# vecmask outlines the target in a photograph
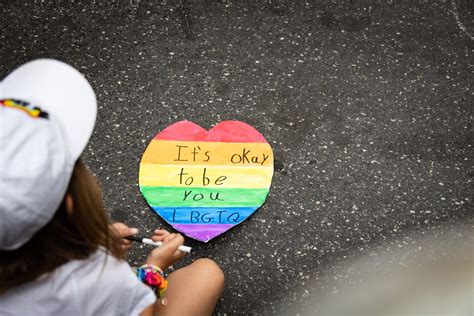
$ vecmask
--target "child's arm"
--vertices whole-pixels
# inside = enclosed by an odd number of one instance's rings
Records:
[[[159,241],[164,242],[162,246],[156,248],[150,252],[146,261],[147,264],[151,264],[159,267],[164,270],[177,261],[181,259],[184,255],[184,253],[178,250],[179,246],[183,245],[185,239],[179,234],[170,233],[165,230],[156,230],[154,235],[151,237],[155,241]],[[157,304],[164,304],[163,301],[159,299],[156,303],[149,306],[144,310],[140,314],[140,316],[150,316],[154,315],[157,311]]]
[[[154,314],[155,307],[154,309],[155,304],[153,304],[149,306],[144,310],[140,313],[140,316],[153,316]]]

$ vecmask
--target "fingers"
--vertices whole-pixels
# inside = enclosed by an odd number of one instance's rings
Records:
[[[164,241],[165,237],[171,234],[167,231],[163,229],[158,229],[154,231],[154,235],[151,237],[153,241]]]
[[[171,234],[166,235],[163,240],[164,243],[166,243],[176,238],[178,234],[174,233],[169,233]]]
[[[124,223],[117,222],[112,224],[111,225],[111,226],[115,231],[119,237],[125,237],[137,234],[138,233],[138,229],[134,228],[131,228],[124,224]]]
[[[170,249],[170,253],[172,253],[178,250],[179,246],[183,245],[184,241],[184,239],[182,235],[173,233],[166,236],[163,241],[163,247]]]
[[[163,229],[157,229],[153,232],[157,235],[165,235],[170,234],[167,230]]]
[[[133,243],[134,242],[123,238],[128,236],[135,235],[138,233],[138,229],[129,227],[123,223],[119,222],[117,222],[110,225],[110,226],[113,231],[117,236],[122,238],[120,241],[121,248],[126,252],[128,252],[131,248]]]
[[[173,233],[165,237],[164,244],[172,244],[175,250],[172,256],[172,261],[175,262],[179,260],[184,257],[184,253],[178,250],[179,246],[183,245],[184,241],[184,239],[182,235]]]
[[[127,250],[125,251],[129,251],[132,247],[133,242],[131,241],[126,239],[122,239],[121,244],[122,249]]]

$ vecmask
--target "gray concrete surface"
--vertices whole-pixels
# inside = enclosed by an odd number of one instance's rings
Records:
[[[105,202],[113,218],[139,228],[144,234],[158,227],[168,227],[147,205],[138,190],[138,167],[140,158],[147,144],[157,132],[176,121],[186,119],[208,128],[220,121],[230,119],[242,120],[256,127],[273,146],[276,160],[273,184],[266,204],[244,223],[208,244],[187,240],[197,251],[182,264],[202,256],[211,257],[221,265],[226,275],[226,290],[216,309],[218,315],[254,315],[275,313],[283,306],[303,306],[309,297],[339,290],[325,285],[328,278],[354,282],[357,273],[345,274],[336,268],[352,258],[377,255],[382,244],[397,249],[416,242],[410,236],[456,230],[460,223],[472,227],[473,130],[472,59],[474,24],[472,2],[460,0],[444,1],[198,1],[72,1],[2,1],[0,5],[2,16],[0,31],[0,77],[4,76],[16,66],[34,58],[51,57],[71,63],[86,75],[97,93],[99,104],[98,123],[84,157],[103,185]],[[141,263],[148,248],[136,246],[129,259],[132,264]]]

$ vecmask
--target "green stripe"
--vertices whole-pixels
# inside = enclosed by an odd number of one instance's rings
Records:
[[[151,206],[170,207],[185,207],[189,206],[202,207],[229,207],[260,206],[264,202],[270,189],[259,189],[227,188],[223,189],[219,188],[185,187],[170,187],[148,186],[141,186],[140,189],[146,200]],[[219,198],[219,200],[211,200],[210,193],[214,199]],[[185,199],[185,193],[189,194]],[[203,198],[198,200],[202,196]]]

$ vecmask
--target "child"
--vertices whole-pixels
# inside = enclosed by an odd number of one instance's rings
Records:
[[[101,199],[101,192],[95,179],[79,157],[87,143],[94,127],[96,114],[96,100],[93,90],[83,76],[70,66],[58,61],[43,59],[25,64],[6,77],[0,86],[0,315],[210,315],[223,289],[224,276],[219,267],[210,259],[200,259],[170,274],[166,282],[161,273],[184,255],[176,249],[185,241],[180,234],[171,234],[164,230],[156,230],[151,239],[163,242],[163,246],[151,251],[144,265],[138,268],[138,277],[123,259],[125,252],[132,245],[123,238],[138,232],[121,223],[109,224]],[[165,298],[163,292],[169,282]]]

